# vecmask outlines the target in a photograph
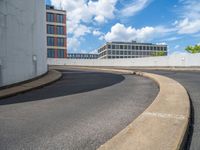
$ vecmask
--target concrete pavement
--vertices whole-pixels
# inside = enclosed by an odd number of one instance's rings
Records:
[[[158,92],[158,87],[152,80],[138,76],[128,75],[118,75],[107,73],[87,72],[70,70],[63,72],[63,78],[60,80],[39,90],[36,90],[5,99],[0,101],[0,147],[2,150],[7,149],[11,150],[26,149],[71,149],[92,150],[97,148],[124,128],[150,105],[155,98]]]
[[[158,71],[152,71],[148,70],[150,72],[162,75],[167,76],[176,80],[182,84],[187,90],[190,96],[192,109],[192,118],[191,122],[189,139],[187,145],[187,149],[194,150],[199,150],[200,148],[200,107],[200,71],[198,72],[199,71],[192,72],[194,71],[166,71],[162,71],[156,70]],[[144,70],[144,71],[148,71],[147,70]]]

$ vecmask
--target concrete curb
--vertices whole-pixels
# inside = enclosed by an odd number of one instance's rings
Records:
[[[0,90],[0,99],[1,99],[12,96],[16,95],[20,93],[26,92],[40,87],[47,85],[54,82],[58,80],[62,77],[62,74],[58,71],[54,70],[50,70],[47,74],[38,79],[34,80],[30,82],[25,83],[11,87],[4,89]]]
[[[125,73],[134,74],[152,79],[157,82],[160,88],[160,91],[156,98],[150,106],[139,116],[130,124],[124,129],[111,139],[101,146],[98,150],[131,150],[135,149],[140,150],[175,150],[182,149],[187,131],[189,123],[190,111],[190,104],[189,97],[186,90],[181,84],[174,80],[164,76],[149,73],[139,72],[135,72],[130,70],[110,69],[97,68],[81,67],[73,67],[77,68],[107,71],[118,72]]]

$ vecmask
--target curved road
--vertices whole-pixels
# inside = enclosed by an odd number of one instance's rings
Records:
[[[70,70],[65,70],[63,73],[63,78],[55,83],[45,87],[9,98],[0,100],[0,150],[17,150],[28,149],[41,150],[45,149],[52,150],[60,149],[79,150],[93,150],[97,148],[124,128],[149,106],[156,96],[159,90],[156,84],[150,80],[142,77],[130,75],[125,75],[95,72],[91,72]]]
[[[153,71],[145,70],[143,71],[150,72],[162,75],[167,76],[176,80],[184,86],[187,90],[189,94],[191,100],[192,114],[190,130],[189,137],[186,147],[186,149],[195,150],[199,150],[200,148],[200,72],[196,71],[190,72],[192,71]]]

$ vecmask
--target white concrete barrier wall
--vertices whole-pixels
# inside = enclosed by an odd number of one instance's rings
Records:
[[[200,67],[200,54],[189,54],[183,53],[185,54],[175,54],[170,56],[156,57],[137,58],[133,58],[129,59],[130,58],[122,59],[95,59],[91,60],[87,59],[88,60],[78,59],[58,59],[48,58],[48,64],[51,65],[63,65],[82,66],[122,66],[149,67]]]
[[[45,4],[44,0],[0,0],[0,60],[1,64],[0,69],[0,82],[1,80],[0,86],[5,85],[11,84],[29,79],[35,77],[44,73],[47,71],[46,44],[46,30],[45,21],[46,17],[45,10]]]

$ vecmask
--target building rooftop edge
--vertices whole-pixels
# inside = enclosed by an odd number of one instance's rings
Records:
[[[46,5],[46,9],[49,10],[53,10],[66,12],[66,10],[61,9],[57,9],[52,5]]]
[[[112,42],[107,42],[103,45],[110,44],[108,43],[113,44],[111,43],[116,44],[137,44],[150,45],[158,45],[167,46],[167,44],[157,44],[149,43],[135,42],[137,41],[126,42],[114,41],[110,41]]]

